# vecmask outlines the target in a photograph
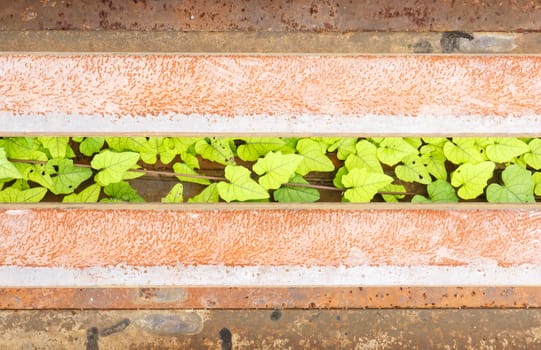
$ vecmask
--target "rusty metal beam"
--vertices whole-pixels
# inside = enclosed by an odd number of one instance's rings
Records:
[[[540,326],[541,322],[541,310],[309,310],[226,311],[222,310],[169,311],[159,310],[135,311],[0,311],[0,343],[7,349],[116,349],[246,349],[283,348],[306,349],[329,348],[454,349],[535,349],[541,346]]]
[[[342,32],[365,31],[538,31],[541,27],[541,6],[535,1],[524,0],[506,1],[466,1],[444,0],[435,2],[431,0],[389,0],[382,3],[368,0],[352,1],[314,1],[310,0],[290,1],[284,0],[274,1],[270,0],[241,2],[232,0],[210,1],[143,0],[129,1],[110,0],[106,1],[77,1],[29,0],[19,1],[1,0],[0,5],[0,30],[128,30],[189,31],[197,30],[210,31],[337,31]]]
[[[535,54],[541,52],[541,33],[461,32],[357,32],[339,33],[325,32],[321,33],[307,32],[155,32],[129,31],[0,31],[0,51],[11,52],[45,52],[100,53],[104,52],[197,54],[209,55],[214,54],[230,55],[235,54],[379,54],[439,54],[443,53],[482,54]]]
[[[371,309],[426,308],[541,308],[541,287],[496,287],[492,286],[480,287],[408,287],[404,286],[374,287],[357,287],[233,287],[149,287],[127,288],[123,287],[107,288],[0,288],[0,309],[70,309],[74,310],[91,309],[319,309]]]
[[[124,207],[56,205],[4,207],[0,212],[0,279],[4,287],[52,287],[143,286],[257,287],[419,286],[445,287],[462,286],[537,286],[541,273],[540,242],[538,238],[541,216],[538,204],[522,206],[452,205],[426,207],[411,205],[335,205],[247,206],[229,204],[225,206],[168,206],[152,205]]]
[[[0,265],[9,266],[86,268],[124,264],[130,266],[217,265],[234,266],[331,266],[393,265],[402,267],[425,265],[458,267],[485,263],[505,267],[527,264],[541,264],[539,233],[541,222],[540,205],[484,205],[480,204],[436,205],[392,204],[373,203],[365,205],[307,204],[246,206],[233,204],[197,205],[131,205],[127,206],[58,204],[54,205],[3,205],[0,209]]]
[[[247,56],[203,56],[98,54],[94,55],[4,54],[0,56],[0,135],[38,134],[161,135],[303,135],[410,136],[443,135],[447,136],[488,135],[541,136],[541,107],[538,102],[541,85],[541,57],[535,56]]]

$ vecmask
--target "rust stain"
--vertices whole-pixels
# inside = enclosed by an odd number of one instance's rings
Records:
[[[255,2],[240,2],[232,0],[191,0],[187,1],[163,0],[144,1],[136,0],[127,2],[115,0],[89,2],[67,1],[62,2],[41,0],[42,6],[37,6],[36,1],[22,0],[0,8],[0,30],[125,30],[148,31],[259,31],[334,31],[345,32],[374,30],[379,31],[448,31],[453,30],[538,31],[540,27],[540,7],[538,2],[526,0],[502,1],[479,0],[474,2],[447,0],[434,1],[426,0],[389,0],[377,2],[367,0],[347,1],[311,0],[262,0]],[[27,6],[34,6],[38,19],[28,23],[21,15]]]
[[[144,118],[150,116],[174,114],[187,115],[255,116],[296,115],[314,114],[321,115],[435,116],[442,115],[467,115],[481,118],[494,117],[507,118],[541,114],[538,92],[541,86],[541,58],[533,56],[507,57],[465,56],[440,57],[413,56],[301,57],[216,56],[212,57],[108,55],[74,56],[36,56],[0,55],[0,69],[3,73],[0,79],[0,112],[15,115],[45,115],[50,113],[74,116],[97,115]]]
[[[428,266],[451,266],[496,264],[504,267],[525,264],[541,265],[539,233],[541,225],[541,217],[537,210],[433,210],[411,209],[394,210],[286,209],[206,210],[160,210],[38,209],[0,212],[0,264],[9,266],[81,268],[101,266],[173,266],[177,265],[274,266]]]
[[[155,293],[179,296],[175,301],[172,297],[168,301],[152,299],[146,300],[142,303],[139,296],[140,289],[120,287],[114,288],[0,288],[0,309],[273,309],[307,309],[382,308],[541,308],[541,287],[411,287],[393,286],[391,287],[270,287],[261,288],[253,287],[189,287],[179,288],[173,287],[153,288]]]

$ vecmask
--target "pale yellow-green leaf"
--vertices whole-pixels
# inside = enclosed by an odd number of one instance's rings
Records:
[[[360,169],[354,169],[342,177],[342,183],[347,189],[344,194],[345,199],[351,202],[370,202],[376,193],[380,190],[391,184],[393,180],[392,177],[383,174],[370,172],[365,168]]]
[[[460,166],[451,174],[451,183],[455,188],[459,188],[457,192],[459,197],[467,200],[476,198],[483,193],[485,187],[486,187],[488,179],[492,178],[495,165],[492,161],[487,161],[476,164],[467,163]]]
[[[271,151],[262,158],[259,158],[252,168],[257,175],[262,175],[258,180],[259,184],[266,189],[278,189],[283,184],[287,182],[295,173],[295,171],[304,158],[300,155],[294,154],[288,154],[284,155],[280,151],[276,152]]]
[[[242,201],[255,200],[269,198],[269,193],[265,189],[252,179],[250,177],[251,172],[246,168],[242,166],[228,165],[225,168],[225,176],[230,182],[226,182],[222,181],[217,184],[218,191],[221,198],[227,202],[236,201]]]
[[[218,202],[219,200],[219,195],[217,187],[217,183],[212,183],[204,189],[197,195],[189,199],[188,198],[188,202],[193,203],[211,203]]]
[[[529,152],[524,155],[524,159],[527,164],[534,169],[537,170],[541,169],[541,139],[532,139],[528,144],[529,148]]]
[[[369,141],[365,140],[360,140],[355,146],[355,152],[348,155],[345,161],[345,165],[348,170],[351,170],[355,168],[365,168],[371,172],[383,173],[382,167],[377,157],[377,147]]]
[[[453,138],[453,141],[447,141],[443,147],[443,151],[447,159],[451,162],[455,164],[459,164],[468,163],[476,164],[481,162],[485,160],[483,154],[483,150],[480,146],[476,144],[475,139],[471,138]]]
[[[326,155],[326,146],[310,139],[302,139],[297,142],[296,150],[304,157],[297,169],[297,173],[303,176],[312,171],[327,172],[334,170],[334,165],[330,159]]]
[[[182,203],[183,201],[183,185],[179,183],[180,184],[175,184],[165,197],[164,196],[161,200],[162,203]]]
[[[515,157],[519,156],[524,153],[531,151],[527,144],[520,140],[515,138],[494,138],[493,141],[494,143],[487,146],[486,149],[486,154],[489,160],[499,163],[504,163],[509,161]]]
[[[383,163],[388,165],[393,166],[409,155],[414,155],[418,153],[418,150],[409,143],[402,138],[394,137],[384,138],[380,143],[377,149],[377,158]]]

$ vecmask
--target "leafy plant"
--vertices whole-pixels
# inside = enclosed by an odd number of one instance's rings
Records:
[[[348,202],[384,201],[388,202],[411,201],[417,203],[455,202],[462,200],[530,203],[541,197],[541,139],[505,138],[418,138],[414,137],[364,138],[317,137],[309,138],[252,137],[248,138],[192,137],[8,137],[0,138],[0,202],[38,202],[45,199],[66,202],[140,202],[146,200],[138,193],[135,179],[141,177],[166,177],[178,180],[159,196],[164,203],[199,202],[203,203],[245,201],[313,202],[331,197]]]

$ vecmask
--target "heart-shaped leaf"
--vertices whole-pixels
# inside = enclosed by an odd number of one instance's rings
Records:
[[[342,183],[347,189],[344,194],[345,199],[351,202],[370,202],[376,193],[387,185],[391,184],[393,180],[392,177],[383,174],[370,172],[365,168],[361,169],[354,169],[342,177]]]
[[[410,155],[414,155],[418,153],[418,150],[409,143],[402,138],[392,137],[386,138],[379,144],[377,151],[377,156],[380,161],[385,164],[392,166],[396,164],[406,157]]]
[[[245,161],[256,161],[259,157],[263,156],[272,151],[275,151],[280,149],[286,145],[286,143],[283,139],[279,138],[245,138],[241,140],[246,143],[238,146],[237,150],[237,154],[239,158]]]
[[[96,182],[102,186],[106,186],[112,183],[120,182],[124,179],[124,175],[131,169],[137,168],[137,163],[139,159],[139,154],[134,152],[114,152],[109,150],[105,150],[99,154],[95,155],[91,162],[91,167],[100,171],[95,177]]]
[[[489,185],[486,192],[487,200],[489,202],[520,203],[523,202],[535,202],[534,194],[534,182],[532,178],[531,172],[517,165],[509,165],[502,173],[502,177],[503,185],[493,183]]]
[[[303,156],[303,159],[297,169],[297,173],[303,176],[312,171],[329,172],[334,170],[334,165],[330,159],[326,155],[326,148],[324,145],[309,139],[302,139],[297,142],[296,148],[299,154]]]
[[[429,198],[427,198],[421,195],[415,195],[412,199],[412,203],[449,203],[458,202],[458,198],[456,194],[455,189],[447,181],[441,180],[437,180],[427,185],[427,191]]]
[[[264,158],[261,158],[252,166],[255,173],[261,176],[258,181],[261,186],[266,189],[276,189],[289,180],[295,173],[295,171],[299,165],[303,160],[302,156],[294,154],[287,154],[285,155],[280,152],[271,152],[267,153]]]
[[[515,157],[517,157],[529,151],[530,151],[530,147],[524,142],[516,138],[493,138],[493,144],[486,146],[486,154],[489,160],[499,163],[503,163],[508,162]]]
[[[225,168],[225,176],[230,182],[218,182],[217,187],[220,197],[227,202],[236,201],[241,201],[265,199],[270,197],[268,192],[250,177],[250,171],[246,168],[242,166],[228,165]]]
[[[494,162],[486,161],[478,164],[473,164],[467,163],[460,166],[451,174],[451,183],[454,187],[458,187],[458,197],[465,199],[473,199],[482,194],[487,184],[488,179],[492,177],[495,166]]]

